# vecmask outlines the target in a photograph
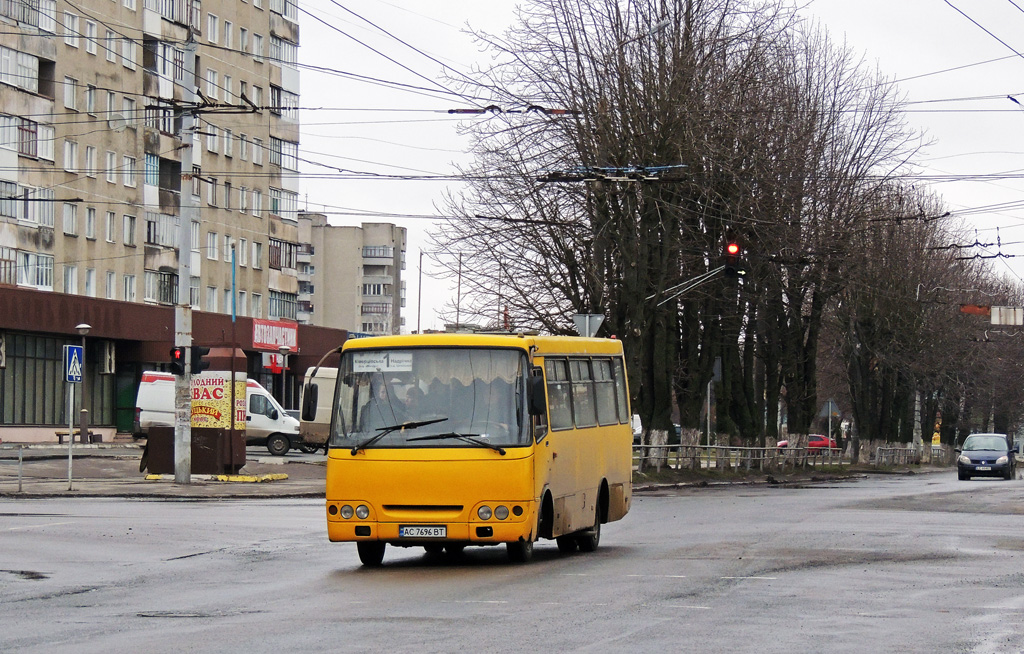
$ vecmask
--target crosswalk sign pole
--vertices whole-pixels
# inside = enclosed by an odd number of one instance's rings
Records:
[[[68,410],[69,423],[68,440],[68,491],[73,491],[72,462],[72,445],[74,440],[73,433],[74,411],[74,405],[75,385],[70,382],[68,397],[69,397]]]

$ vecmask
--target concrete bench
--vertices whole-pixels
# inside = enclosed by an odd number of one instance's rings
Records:
[[[80,438],[81,432],[80,430],[75,430],[73,434],[75,438],[78,438],[79,442],[87,443],[89,444],[102,442],[102,434],[90,431],[87,432],[85,440]],[[65,439],[68,435],[68,430],[56,430],[55,433],[59,444],[63,444]]]

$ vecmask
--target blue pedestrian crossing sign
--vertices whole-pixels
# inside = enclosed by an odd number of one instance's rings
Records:
[[[64,365],[66,382],[75,383],[82,383],[84,354],[82,346],[70,345],[64,345]]]

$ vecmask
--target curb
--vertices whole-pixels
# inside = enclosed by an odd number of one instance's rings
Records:
[[[283,473],[272,473],[274,474],[252,475],[191,475],[189,480],[194,481],[229,482],[250,483],[259,483],[284,480],[288,479],[288,475]],[[175,475],[163,474],[152,474],[144,476],[146,481],[175,481]]]

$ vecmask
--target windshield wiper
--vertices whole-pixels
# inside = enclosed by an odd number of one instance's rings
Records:
[[[491,449],[503,456],[507,453],[503,448],[475,437],[475,435],[464,434],[453,432],[409,438],[408,441],[416,441],[441,440],[451,438],[455,438]]]
[[[350,452],[353,457],[360,450],[366,448],[385,436],[396,431],[406,429],[412,429],[427,425],[433,424],[447,420],[447,416],[428,420],[414,421],[378,428],[378,433],[365,441],[353,447]]]

